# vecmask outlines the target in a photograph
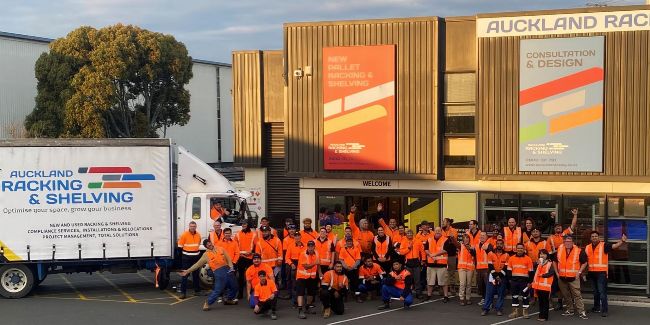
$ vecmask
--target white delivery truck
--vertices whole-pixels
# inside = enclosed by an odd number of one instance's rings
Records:
[[[246,218],[256,226],[257,216],[247,209],[246,199],[248,193],[237,192],[227,179],[183,148],[174,146],[169,139],[19,139],[13,140],[0,140],[0,295],[7,298],[20,298],[27,294],[50,274],[82,272],[136,272],[143,269],[156,270],[157,283],[162,290],[169,284],[169,273],[180,267],[180,255],[177,251],[177,239],[192,221],[197,222],[197,230],[205,239],[212,229],[213,221],[210,215],[211,203],[218,202],[230,212],[223,226],[232,228],[235,234],[239,229],[239,222]]]

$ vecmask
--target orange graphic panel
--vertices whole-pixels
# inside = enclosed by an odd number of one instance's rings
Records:
[[[324,169],[329,170],[395,170],[396,137],[395,132],[395,45],[380,45],[374,46],[332,47],[323,49],[323,119]]]

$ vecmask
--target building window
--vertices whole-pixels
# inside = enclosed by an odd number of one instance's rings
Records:
[[[444,156],[443,160],[445,167],[471,167],[475,166],[475,135],[476,129],[475,125],[476,115],[476,74],[472,72],[448,73],[444,76],[443,117],[444,124],[443,131],[445,137],[443,147]]]
[[[444,107],[445,121],[445,134],[466,134],[471,135],[475,134],[475,106],[471,105],[449,105]]]

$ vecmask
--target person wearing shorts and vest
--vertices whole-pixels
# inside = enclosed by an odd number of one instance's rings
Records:
[[[434,236],[428,239],[426,244],[424,246],[425,253],[427,258],[427,294],[426,301],[432,298],[433,288],[436,284],[442,287],[444,292],[443,301],[445,303],[449,301],[449,297],[448,274],[447,269],[448,261],[447,256],[449,251],[456,251],[456,247],[448,237],[443,236],[441,227],[436,227],[434,230]]]
[[[314,305],[315,297],[317,294],[319,282],[319,267],[320,263],[318,254],[315,250],[315,242],[310,240],[307,244],[307,250],[300,254],[298,262],[296,274],[296,290],[299,319],[305,319],[306,315],[304,310],[305,306],[308,312],[314,314]],[[305,295],[309,296],[306,302]]]

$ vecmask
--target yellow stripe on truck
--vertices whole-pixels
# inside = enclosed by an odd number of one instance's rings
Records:
[[[4,253],[4,257],[9,261],[22,261],[22,258],[21,258],[17,255],[0,240],[0,246],[2,249]]]

